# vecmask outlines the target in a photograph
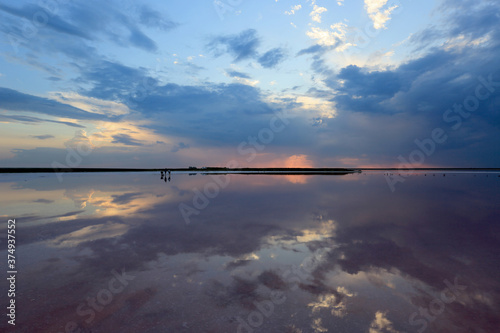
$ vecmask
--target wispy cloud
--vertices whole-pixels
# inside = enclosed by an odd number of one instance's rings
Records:
[[[32,135],[31,137],[41,140],[44,140],[54,138],[54,136],[52,135],[41,135],[35,136],[37,135]]]
[[[174,146],[171,150],[171,152],[175,152],[174,153],[179,151],[183,149],[186,149],[190,147],[189,145],[184,143],[185,142],[179,142],[178,144]]]
[[[22,93],[12,89],[4,88],[0,88],[0,107],[6,110],[22,112],[31,112],[60,117],[84,120],[102,120],[106,119],[110,120],[114,117],[90,112],[65,104],[59,102],[48,98],[40,97]]]
[[[258,62],[265,68],[272,68],[276,66],[278,64],[283,61],[286,56],[286,51],[282,48],[275,48],[271,50],[270,50],[264,54],[260,57],[259,56]]]
[[[257,55],[257,49],[260,44],[260,40],[255,29],[249,29],[243,31],[239,34],[235,35],[220,36],[212,39],[212,41],[208,44],[208,48],[218,57],[224,53],[228,53],[234,56],[234,61],[237,62],[242,60],[251,58]]]
[[[17,122],[27,124],[34,124],[39,123],[48,122],[67,125],[67,126],[79,128],[84,128],[86,127],[75,123],[64,121],[60,121],[30,116],[18,115],[0,114],[0,121],[9,122]]]
[[[130,146],[143,146],[144,144],[144,142],[143,141],[132,138],[129,134],[115,134],[117,135],[113,135],[113,139],[112,143],[116,143],[125,145]]]
[[[232,70],[227,70],[226,73],[228,76],[233,77],[237,77],[246,79],[250,79],[251,78],[248,74]]]

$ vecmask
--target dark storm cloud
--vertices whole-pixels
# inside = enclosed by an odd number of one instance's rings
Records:
[[[500,51],[500,34],[497,28],[500,15],[500,5],[496,2],[461,2],[459,8],[455,9],[456,2],[446,1],[442,7],[446,17],[439,28],[432,26],[412,36],[409,42],[418,52],[418,56],[396,67],[380,70],[351,65],[334,72],[325,62],[321,54],[316,52],[311,67],[316,75],[321,75],[323,81],[335,96],[330,99],[335,105],[339,115],[333,119],[323,119],[322,137],[327,137],[328,133],[338,138],[337,143],[324,143],[319,153],[325,155],[332,151],[342,155],[346,154],[353,157],[369,156],[371,160],[392,165],[399,162],[397,155],[408,155],[416,148],[414,140],[428,138],[434,128],[444,128],[448,137],[448,142],[437,146],[439,153],[429,157],[425,163],[445,166],[464,165],[464,160],[468,161],[467,165],[486,166],[500,163],[498,147],[490,143],[499,141],[500,115],[500,61],[497,55]],[[453,110],[455,105],[462,105],[468,97],[474,98],[479,85],[481,93],[489,95],[486,99],[479,101],[476,110],[461,120],[456,118],[452,121],[445,117],[446,110]]]
[[[444,0],[440,8],[449,15],[449,35],[456,36],[463,34],[474,39],[482,37],[490,33],[496,36],[497,39],[500,34],[499,29],[492,29],[492,27],[498,26],[499,18],[499,2],[494,0],[476,1],[467,0],[458,2],[451,0]]]
[[[265,101],[265,97],[258,88],[240,84],[208,84],[204,86],[182,86],[174,84],[167,84],[155,88],[147,95],[135,104],[135,110],[142,113],[144,117],[154,120],[148,127],[159,133],[178,136],[190,141],[190,146],[208,146],[213,144],[236,147],[250,134],[256,135],[262,128],[269,126],[269,121],[273,117],[273,113],[278,111],[277,107]]]
[[[465,42],[480,38],[489,38],[488,42],[478,47],[450,48],[446,43],[444,47],[435,47],[428,50],[426,54],[405,63],[394,69],[377,71],[352,65],[344,68],[325,79],[326,84],[337,91],[338,96],[334,100],[341,110],[369,112],[383,111],[391,113],[396,112],[418,112],[418,104],[428,104],[434,112],[445,111],[447,107],[463,100],[475,88],[479,76],[486,77],[500,69],[500,62],[496,56],[499,47],[500,35],[496,28],[500,12],[498,4],[491,2],[480,6],[470,2],[460,3],[461,11],[454,9],[447,21],[446,28],[442,30],[432,27],[412,36],[411,43],[420,47],[422,43],[430,43],[443,37],[452,43],[454,37],[467,36]],[[457,7],[455,2],[446,1],[443,7],[451,10],[450,6]],[[325,67],[313,68],[318,73],[324,73]],[[339,79],[343,80],[343,84],[334,83]]]
[[[283,61],[286,56],[286,53],[284,49],[280,48],[275,48],[271,50],[270,50],[262,55],[263,56],[259,57],[258,62],[265,68],[272,68],[276,66],[278,64]]]
[[[240,84],[224,84],[201,86],[181,86],[173,84],[169,84],[157,88],[151,95],[146,97],[140,104],[145,113],[149,112],[153,113],[158,112],[176,113],[180,112],[191,113],[209,113],[218,111],[221,117],[224,113],[235,114],[269,114],[273,112],[273,109],[263,101],[264,97],[261,93],[260,89],[246,85]]]
[[[379,96],[383,98],[390,98],[403,87],[399,77],[396,74],[389,71],[379,72],[362,73],[360,68],[354,65],[351,65],[341,70],[337,77],[345,81],[345,83],[342,87],[341,90],[351,96],[362,97],[367,97],[371,95]]]
[[[227,53],[231,54],[234,58],[235,62],[255,57],[257,54],[257,49],[260,44],[260,40],[255,29],[249,29],[244,31],[239,34],[233,35],[220,36],[213,38],[207,47],[217,56]]]

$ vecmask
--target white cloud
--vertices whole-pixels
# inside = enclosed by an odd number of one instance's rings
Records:
[[[318,44],[325,46],[331,46],[335,45],[337,42],[334,33],[326,29],[322,29],[317,27],[312,27],[311,30],[306,32],[307,36],[313,39],[317,40]]]
[[[314,5],[313,10],[310,14],[311,17],[313,21],[320,23],[321,23],[321,15],[322,13],[327,11],[328,10],[324,7],[320,7],[316,5]]]
[[[83,96],[77,93],[71,92],[52,92],[48,94],[52,97],[51,98],[59,102],[70,105],[77,108],[93,113],[101,114],[106,115],[122,115],[129,114],[131,111],[125,104],[96,98]]]
[[[254,87],[259,84],[260,81],[258,80],[253,80],[244,78],[236,77],[232,79],[236,80],[235,81],[241,84],[248,85]]]
[[[366,11],[370,18],[373,22],[374,29],[385,29],[385,23],[391,19],[390,15],[394,9],[399,7],[396,5],[385,9],[381,9],[387,4],[388,0],[364,0],[365,6]]]
[[[332,25],[330,27],[331,30],[318,28],[319,27],[311,27],[310,31],[306,32],[307,36],[312,39],[317,40],[318,45],[329,46],[336,46],[336,50],[341,52],[346,50],[349,46],[354,46],[354,44],[346,42],[347,25],[343,22],[339,22]]]
[[[369,329],[369,333],[399,333],[399,331],[395,330],[390,320],[388,320],[385,313],[378,311],[377,310],[375,319],[373,320]]]
[[[74,247],[82,243],[101,239],[110,238],[114,238],[120,236],[124,234],[129,230],[129,225],[109,222],[105,224],[94,225],[82,228],[82,229],[66,234],[60,236],[51,241],[51,245],[58,247]]]
[[[296,6],[292,6],[290,11],[285,11],[285,14],[288,15],[294,15],[296,11],[300,10],[303,7],[300,5],[294,5]]]
[[[233,80],[233,81],[241,84],[248,85],[254,87],[260,83],[260,81],[258,80],[253,80],[249,78],[238,76],[231,76],[227,74],[229,73],[225,73],[226,76],[230,76]],[[233,65],[231,65],[231,68],[238,72],[239,68]]]
[[[343,6],[343,4],[344,0],[338,0],[337,3],[339,6]]]

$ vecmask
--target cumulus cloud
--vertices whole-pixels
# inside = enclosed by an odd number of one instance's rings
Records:
[[[285,14],[288,15],[294,15],[296,11],[300,10],[303,7],[300,4],[298,5],[292,6],[290,10],[289,11],[285,11]]]
[[[391,19],[391,14],[399,5],[394,5],[385,9],[381,9],[387,4],[388,0],[365,0],[365,9],[370,18],[373,22],[374,29],[386,29],[385,23]]]
[[[321,23],[321,14],[327,11],[328,10],[324,7],[322,7],[315,5],[314,5],[313,9],[310,13],[311,18],[314,22]]]
[[[369,333],[399,333],[399,331],[395,329],[394,328],[392,322],[388,319],[387,318],[385,313],[378,311],[377,311],[375,315],[375,318],[371,324],[369,329]]]
[[[330,25],[330,29],[322,29],[318,27],[311,27],[310,31],[305,32],[308,37],[316,41],[317,45],[302,50],[297,54],[300,55],[310,53],[316,53],[321,52],[326,50],[335,49],[338,51],[344,51],[354,44],[347,42],[347,25],[342,22]]]
[[[386,147],[386,152],[393,150],[393,163],[397,163],[397,155],[414,150],[414,139],[428,137],[433,128],[445,128],[450,139],[440,147],[441,152],[429,158],[430,162],[443,165],[452,165],[461,163],[453,153],[458,149],[472,164],[485,166],[499,163],[497,149],[491,146],[491,140],[500,140],[498,132],[500,117],[498,111],[498,94],[500,90],[496,88],[487,99],[478,104],[477,110],[461,120],[454,106],[463,104],[467,96],[474,96],[476,87],[481,84],[480,78],[494,82],[500,82],[500,62],[497,55],[500,49],[500,34],[497,30],[494,17],[500,14],[499,4],[477,5],[471,2],[456,11],[452,2],[447,3],[448,16],[435,34],[408,41],[411,46],[420,47],[430,42],[424,38],[438,38],[430,41],[432,47],[424,48],[418,56],[397,66],[376,70],[369,66],[347,66],[337,71],[330,71],[320,59],[321,53],[316,54],[314,71],[323,77],[322,82],[335,94],[332,98],[339,115],[333,119],[321,119],[324,127],[341,136],[365,130],[366,137],[377,136],[379,140],[378,144]],[[370,142],[362,140],[352,146],[347,139],[341,142],[350,149],[372,153],[369,148],[358,150],[362,145],[370,146]],[[368,121],[372,128],[383,127],[385,132],[394,134],[387,137],[383,134],[368,134],[371,130],[363,124]],[[338,145],[327,144],[324,149],[344,149]],[[390,140],[390,136],[400,138],[397,145]],[[490,151],[488,159],[481,156],[486,151]],[[445,114],[449,109],[452,113],[444,120]],[[379,150],[377,159],[381,159],[382,150]],[[453,122],[448,118],[455,115]]]

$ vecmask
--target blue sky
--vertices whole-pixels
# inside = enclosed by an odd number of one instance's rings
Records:
[[[205,1],[106,1],[0,1],[0,166],[24,166],[137,167],[225,165],[229,160],[237,160],[239,166],[398,166],[403,163],[419,166],[499,167],[500,161],[499,133],[500,85],[499,34],[500,4],[496,1],[327,0],[265,1],[233,0]]]

